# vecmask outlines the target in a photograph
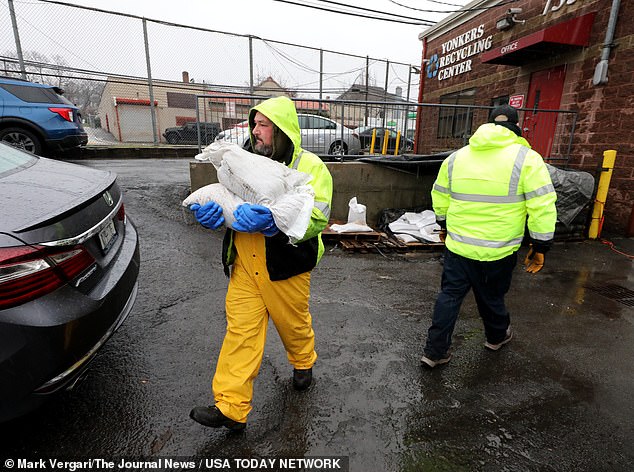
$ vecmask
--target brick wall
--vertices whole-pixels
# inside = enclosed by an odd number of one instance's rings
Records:
[[[435,38],[427,40],[427,58],[436,53],[441,54],[443,43],[482,24],[485,30],[484,36],[492,35],[492,44],[494,48],[557,23],[592,12],[596,12],[588,47],[530,59],[518,66],[482,64],[479,55],[472,56],[472,71],[443,80],[429,79],[422,73],[422,99],[423,103],[439,103],[441,96],[472,88],[476,89],[475,104],[489,106],[493,98],[506,95],[521,94],[527,95],[531,73],[566,63],[566,74],[560,109],[579,111],[569,166],[595,173],[601,165],[604,150],[617,150],[617,157],[605,211],[604,231],[621,234],[627,230],[634,199],[634,21],[634,0],[621,0],[613,48],[609,57],[608,84],[594,86],[592,80],[604,41],[612,2],[608,0],[578,0],[554,13],[542,15],[546,0],[528,0],[493,8]],[[426,109],[422,113],[419,140],[419,152],[431,152],[424,147],[426,142],[432,142],[437,130],[437,112]],[[526,19],[525,24],[518,24],[506,32],[495,29],[495,22],[503,16],[509,6],[523,8],[517,19]],[[473,130],[485,119],[485,114],[474,117]]]

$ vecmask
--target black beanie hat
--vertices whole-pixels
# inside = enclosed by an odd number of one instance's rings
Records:
[[[517,136],[521,136],[521,130],[518,125],[519,117],[517,109],[507,104],[496,107],[492,110],[489,117],[489,123],[495,123],[496,125],[500,125],[514,132]]]
[[[507,104],[504,104],[493,109],[489,117],[489,122],[494,123],[492,122],[506,121],[517,124],[519,120],[517,109]],[[506,116],[507,119],[503,119],[502,116]]]

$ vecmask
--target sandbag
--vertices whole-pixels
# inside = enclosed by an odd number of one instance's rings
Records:
[[[235,220],[233,213],[240,204],[244,203],[244,200],[228,190],[221,183],[215,183],[204,186],[192,193],[182,202],[183,206],[188,207],[196,202],[202,206],[211,201],[215,202],[222,207],[226,226],[230,227]]]
[[[436,243],[440,242],[439,232],[440,227],[436,222],[436,214],[431,210],[425,210],[421,212],[405,212],[397,219],[390,223],[388,226],[392,234],[405,243],[417,241]]]
[[[367,209],[365,205],[358,203],[356,195],[350,199],[349,204],[348,218],[347,223],[342,225],[336,224],[331,225],[332,230],[340,233],[353,232],[373,232],[372,228],[367,225],[366,218]]]
[[[196,202],[202,205],[213,200],[222,207],[226,225],[230,227],[233,222],[233,211],[242,203],[246,202],[265,206],[270,209],[277,226],[294,243],[303,238],[309,223],[314,205],[314,192],[309,183],[313,176],[288,167],[265,156],[254,154],[244,150],[234,143],[218,142],[207,146],[195,159],[200,160],[209,160],[217,170],[219,184],[211,184],[195,191],[183,201],[184,207]]]

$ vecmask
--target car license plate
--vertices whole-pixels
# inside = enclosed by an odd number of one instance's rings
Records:
[[[107,252],[110,247],[113,243],[117,235],[115,226],[113,220],[109,220],[105,227],[100,230],[98,234],[100,245],[103,251]]]

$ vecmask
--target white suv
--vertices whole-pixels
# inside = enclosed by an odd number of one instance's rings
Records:
[[[360,153],[361,147],[359,138],[357,133],[328,118],[316,115],[298,114],[299,125],[301,133],[302,148],[319,155],[356,155]],[[216,141],[227,141],[234,142],[245,148],[249,145],[249,132],[248,127],[234,127],[222,132],[216,137]]]

